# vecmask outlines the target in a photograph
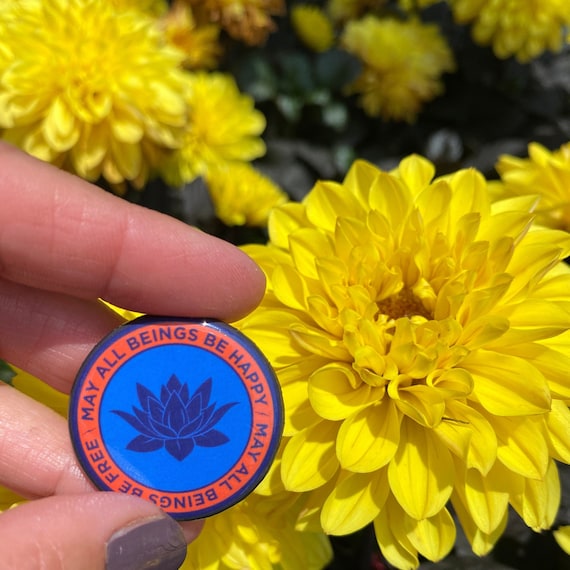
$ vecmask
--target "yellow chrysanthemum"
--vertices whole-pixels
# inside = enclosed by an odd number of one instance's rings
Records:
[[[265,154],[266,147],[260,136],[265,127],[265,118],[262,113],[254,108],[254,100],[249,96],[240,92],[232,76],[221,73],[196,72],[190,74],[187,104],[190,109],[189,125],[186,131],[182,147],[170,156],[163,164],[161,172],[166,181],[174,185],[180,185],[205,174],[210,166],[220,166],[229,161],[250,161]]]
[[[361,160],[354,164],[343,183],[319,182],[301,203],[288,203],[274,209],[269,218],[270,243],[245,247],[245,251],[264,268],[269,286],[260,307],[237,324],[268,356],[282,384],[286,415],[282,453],[269,477],[274,492],[298,491],[305,502],[301,528],[320,526],[329,534],[350,534],[373,521],[379,545],[387,559],[399,568],[416,568],[420,554],[433,561],[444,557],[454,544],[456,526],[448,508],[451,504],[477,555],[488,553],[506,525],[509,503],[535,531],[551,526],[559,504],[560,488],[555,460],[570,462],[570,270],[561,260],[570,253],[570,234],[532,226],[535,198],[526,196],[491,203],[484,177],[475,170],[463,170],[433,181],[434,165],[419,156],[404,158],[396,171],[388,174]]]
[[[295,4],[291,10],[290,16],[292,25],[297,35],[304,44],[312,50],[316,52],[324,52],[332,47],[334,43],[334,33],[332,24],[326,15],[319,7],[305,4]]]
[[[269,213],[272,208],[287,201],[287,195],[271,180],[255,169],[248,163],[235,161],[216,168],[209,169],[206,178],[207,184],[217,217],[229,226],[238,226],[242,225],[255,226],[262,226],[266,225]]]
[[[149,14],[156,17],[162,16],[164,14],[168,11],[168,4],[167,0],[111,0],[111,3],[116,7],[123,10],[128,9],[135,9]]]
[[[283,570],[319,570],[325,567],[332,557],[332,550],[327,537],[321,532],[300,532],[295,530],[294,519],[290,513],[277,517],[264,514],[263,496],[251,495],[248,499],[226,511],[207,519],[202,532],[196,541],[189,546],[187,557],[181,569],[192,570],[262,570],[276,568]]]
[[[367,114],[381,117],[386,120],[392,119],[413,122],[424,103],[439,95],[444,90],[440,78],[442,74],[454,70],[454,60],[451,51],[435,25],[427,25],[415,20],[404,22],[388,19],[381,19],[371,15],[359,21],[352,21],[347,24],[342,37],[342,44],[345,49],[362,60],[364,69],[350,88],[350,92],[360,94],[360,103]]]
[[[377,9],[384,5],[387,0],[328,0],[326,7],[327,12],[335,22],[343,22],[355,19],[362,17],[366,13],[373,9]]]
[[[570,143],[565,144],[557,150],[552,152],[536,142],[528,145],[529,159],[524,159],[509,155],[502,155],[495,166],[502,179],[501,192],[504,196],[540,195],[540,201],[536,210],[539,222],[547,226],[570,231]]]
[[[189,69],[212,69],[217,66],[222,50],[219,40],[220,29],[218,25],[212,24],[198,25],[193,15],[191,7],[182,0],[176,0],[167,14],[163,17],[161,21],[167,41],[182,51],[185,55],[184,66]]]
[[[102,176],[111,184],[119,184],[127,180],[140,188],[146,180],[150,169],[165,151],[178,146],[186,124],[185,77],[179,66],[183,55],[166,44],[154,18],[142,12],[117,8],[111,3],[88,0],[29,0],[4,6],[0,19],[0,127],[4,129],[3,137],[35,156],[63,167],[88,180],[95,180]]]
[[[527,62],[547,50],[559,51],[563,44],[565,26],[570,25],[570,6],[566,0],[449,0],[456,21],[461,24],[471,24],[473,38],[477,43],[485,46],[490,45],[497,57],[502,59],[514,56],[521,62]]]
[[[249,45],[259,45],[265,42],[269,34],[276,29],[275,22],[271,19],[271,15],[282,15],[285,11],[285,4],[283,0],[186,0],[210,21],[217,23],[232,37],[242,41]]]
[[[422,9],[428,7],[441,1],[442,0],[398,0],[398,4],[399,4],[401,8],[407,11],[412,11],[418,9]]]

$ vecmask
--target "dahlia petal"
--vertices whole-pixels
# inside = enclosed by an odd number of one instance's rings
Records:
[[[307,225],[307,220],[305,210],[302,204],[295,202],[291,202],[274,209],[270,214],[268,222],[268,232],[272,243],[278,248],[287,249],[289,244],[289,236],[297,230]],[[290,259],[288,255],[286,259]]]
[[[307,381],[303,380],[292,382],[282,385],[282,390],[284,406],[287,411],[284,424],[284,435],[291,436],[320,422],[322,418],[317,414],[307,398]]]
[[[512,489],[512,482],[514,478],[508,470],[497,466],[484,476],[476,469],[468,469],[465,476],[465,498],[468,509],[477,527],[485,534],[490,534],[499,527],[507,512],[509,501],[509,493]]]
[[[430,161],[425,158],[418,155],[411,155],[403,159],[400,163],[397,169],[397,173],[402,179],[415,196],[418,196],[431,181],[435,174],[435,167]]]
[[[498,440],[498,458],[507,468],[525,477],[537,479],[542,479],[546,472],[549,460],[548,451],[548,446],[545,435],[546,425],[544,417],[540,416],[512,417],[494,417],[492,421]]]
[[[294,264],[301,275],[315,279],[319,279],[315,264],[315,259],[321,257],[334,257],[334,253],[331,242],[327,235],[315,229],[309,228],[304,228],[297,231],[289,237],[289,247]]]
[[[533,219],[532,214],[525,212],[529,212],[536,201],[526,199],[529,203],[529,209],[519,208],[515,211],[506,211],[493,214],[492,222],[482,226],[478,235],[479,239],[488,241],[492,243],[500,242],[501,238],[506,237],[512,238],[511,244],[517,245],[526,234],[531,226]],[[502,257],[502,262],[511,260],[511,255]],[[506,267],[502,267],[503,272]]]
[[[446,402],[445,418],[434,428],[437,435],[441,437],[448,449],[464,462],[467,468],[475,468],[484,475],[492,468],[497,456],[497,440],[494,429],[487,419],[470,406],[456,400],[450,400]]]
[[[303,321],[294,314],[281,310],[273,310],[268,308],[267,310],[254,313],[248,316],[241,330],[258,345],[263,346],[265,355],[275,367],[283,367],[301,360],[306,354],[304,350],[300,350],[297,344],[288,331],[290,324],[298,324],[302,326]]]
[[[391,497],[389,497],[384,507],[379,514],[374,520],[374,528],[377,542],[386,560],[395,567],[404,570],[411,570],[419,567],[418,553],[407,536],[407,530],[404,525],[403,520],[407,516],[395,500]]]
[[[349,473],[339,479],[334,489],[325,502],[322,509],[321,516],[322,529],[328,534],[337,535],[346,535],[357,531],[363,528],[368,524],[378,515],[386,500],[389,490],[385,470],[370,476],[369,474]]]
[[[371,209],[379,212],[385,216],[392,228],[398,228],[402,226],[409,212],[411,201],[411,193],[403,181],[385,172],[379,171],[378,175],[370,189],[369,202]]]
[[[356,413],[343,422],[339,431],[337,441],[337,455],[342,467],[351,471],[362,473],[370,473],[386,465],[394,456],[400,442],[400,429],[401,415],[394,404],[389,398],[385,398],[379,404],[368,407]]]
[[[410,518],[406,518],[406,523],[410,525],[407,535],[411,543],[417,551],[431,561],[438,561],[445,557],[453,548],[456,536],[456,530],[454,521],[447,509],[443,508],[434,516],[417,521]]]
[[[466,370],[459,368],[453,368],[451,369],[437,370],[427,376],[426,381],[427,385],[436,389],[446,398],[460,398],[470,394],[473,387],[473,380],[471,376]]]
[[[341,361],[350,361],[350,355],[342,340],[328,334],[323,331],[313,327],[299,323],[293,323],[289,325],[289,335],[304,348],[310,352],[336,360]]]
[[[307,299],[308,312],[312,317],[316,324],[323,328],[326,331],[338,337],[342,336],[343,332],[342,327],[338,321],[338,310],[334,307],[321,295],[310,295]]]
[[[553,400],[551,412],[546,416],[547,434],[547,438],[551,455],[556,459],[565,463],[570,464],[570,410],[565,402],[558,400]]]
[[[326,231],[333,232],[338,212],[342,212],[345,217],[362,218],[364,211],[361,202],[354,196],[350,193],[346,192],[342,186],[332,183],[319,181],[315,185],[304,201],[307,217],[310,222]]]
[[[361,381],[349,364],[339,363],[323,367],[314,372],[309,379],[308,388],[308,396],[313,408],[321,417],[331,420],[337,420],[344,419],[356,411],[377,401],[381,400],[385,392],[384,388],[377,388],[369,386]]]
[[[481,215],[482,220],[486,219],[490,212],[490,201],[486,181],[480,172],[472,168],[458,171],[452,177],[446,178],[452,190],[452,198],[449,205],[449,216],[450,227],[453,227],[465,215],[476,212]]]
[[[378,174],[378,169],[373,164],[361,159],[357,159],[350,167],[343,183],[346,190],[355,196],[363,203],[368,203],[369,190]],[[336,211],[334,216],[337,217]]]
[[[545,377],[552,397],[566,400],[570,400],[570,355],[561,352],[548,347],[540,343],[537,342],[533,343],[523,343],[511,346],[504,349],[509,355],[523,358],[528,361],[539,370]]]
[[[480,349],[466,357],[461,365],[473,376],[474,382],[473,395],[488,412],[500,416],[512,416],[541,413],[549,410],[551,403],[550,393],[545,379],[541,372],[524,359],[492,351]]]
[[[271,279],[272,285],[275,291],[276,298],[287,307],[300,310],[306,310],[307,306],[307,297],[309,292],[305,281],[293,267],[286,265],[278,265],[271,274]]]
[[[465,498],[462,499],[458,493],[454,493],[452,497],[452,504],[467,538],[471,546],[474,553],[479,556],[484,556],[489,553],[505,530],[508,519],[508,510],[506,510],[503,518],[495,530],[489,534],[484,532],[478,528],[465,505]]]
[[[320,517],[324,503],[329,496],[334,490],[339,478],[339,471],[330,481],[308,494],[304,495],[302,503],[303,508],[295,524],[295,528],[300,531],[304,532],[308,531],[313,532],[318,532],[322,531],[322,526]]]
[[[494,201],[491,206],[491,211],[494,216],[502,213],[527,212],[531,213],[535,210],[537,205],[540,201],[540,197],[534,194],[523,195],[504,198]]]
[[[530,232],[514,251],[507,270],[513,277],[513,282],[511,288],[511,295],[520,291],[526,291],[530,285],[534,285],[552,269],[563,257],[560,245],[556,243],[552,245],[554,230],[549,230],[542,243],[531,243],[531,235],[535,240],[537,232]],[[514,307],[520,307],[520,304]]]
[[[570,526],[562,526],[553,532],[554,537],[559,546],[568,554],[570,555]]]
[[[449,204],[451,200],[451,189],[449,185],[446,181],[440,179],[436,181],[430,186],[421,191],[417,197],[415,203],[421,214],[426,230],[427,236],[432,236],[432,232],[441,231],[441,227],[447,227],[447,223],[443,220],[447,220]]]
[[[567,302],[553,302],[531,299],[525,299],[525,301],[510,307],[506,307],[504,311],[502,311],[511,323],[511,327],[534,328],[544,328],[552,330],[549,336],[554,336],[556,329],[568,329],[570,326],[570,304]]]
[[[391,381],[388,385],[388,394],[402,413],[416,421],[421,425],[431,427],[438,425],[442,418],[445,410],[445,403],[442,395],[437,389],[424,385],[399,386],[397,381]]]
[[[401,441],[406,441],[406,445],[399,446],[394,457],[388,466],[388,474],[391,490],[398,502],[408,515],[417,520],[433,516],[441,510],[449,498],[453,489],[454,467],[450,453],[447,449],[431,432],[412,420],[406,419],[401,426]]]
[[[554,522],[560,503],[561,493],[560,482],[558,474],[558,469],[555,462],[551,460],[544,479],[542,480],[526,479],[524,483],[524,489],[522,493],[518,494],[512,494],[511,499],[511,504],[527,525],[536,532],[550,528]]]
[[[508,331],[510,324],[507,318],[494,315],[487,315],[470,320],[463,329],[457,344],[464,346],[470,350],[474,350],[481,347],[487,346],[496,339],[500,338],[504,333]]]
[[[318,424],[292,437],[287,443],[283,452],[282,465],[282,476],[285,487],[289,490],[299,492],[314,489],[326,483],[337,471],[339,464],[335,452],[335,442],[338,429],[338,423],[325,421]]]

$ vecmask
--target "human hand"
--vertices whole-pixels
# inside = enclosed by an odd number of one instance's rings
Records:
[[[29,157],[13,147],[0,142],[0,357],[39,377],[60,391],[69,392],[75,373],[93,346],[120,323],[120,318],[97,301],[98,297],[135,311],[161,315],[214,317],[232,321],[252,310],[263,294],[264,278],[257,266],[235,247],[159,213],[132,205],[58,169]],[[196,537],[202,525],[199,521],[178,524],[151,503],[132,496],[95,491],[81,470],[73,452],[65,420],[56,413],[7,385],[0,385],[0,483],[33,500],[0,514],[0,568],[84,569],[177,568],[184,558],[186,544]]]

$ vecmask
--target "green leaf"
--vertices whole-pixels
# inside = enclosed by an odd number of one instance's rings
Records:
[[[12,386],[12,379],[16,376],[16,372],[4,361],[0,359],[0,381],[4,382]]]

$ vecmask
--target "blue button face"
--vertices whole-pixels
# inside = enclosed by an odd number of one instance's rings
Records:
[[[185,520],[206,517],[226,509],[247,496],[263,478],[275,456],[283,428],[283,410],[279,386],[270,365],[256,346],[236,329],[220,321],[146,316],[124,324],[109,335],[91,352],[79,372],[71,394],[69,417],[71,437],[78,458],[85,472],[99,489],[135,495],[155,503],[175,518]]]

